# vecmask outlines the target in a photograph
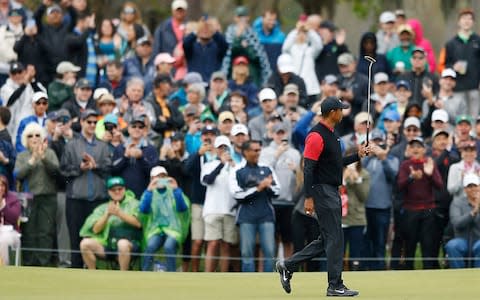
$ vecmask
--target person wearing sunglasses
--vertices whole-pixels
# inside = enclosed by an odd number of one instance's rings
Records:
[[[25,129],[28,124],[34,122],[40,124],[41,127],[45,127],[46,122],[47,118],[47,114],[46,114],[48,107],[48,95],[44,92],[40,91],[33,94],[32,100],[32,105],[34,113],[31,115],[24,118],[20,121],[19,126],[17,131],[16,142],[15,146],[17,153],[21,153],[27,149],[23,146],[22,140],[22,136]]]
[[[151,168],[157,164],[159,155],[156,149],[146,136],[148,130],[147,125],[148,116],[142,115],[134,116],[128,127],[128,137],[125,142],[114,149],[113,156],[112,174],[116,176],[122,176],[126,181],[126,187],[134,192],[138,200],[147,187],[150,179],[149,173]]]
[[[59,171],[59,161],[54,151],[48,147],[48,143],[46,139],[46,129],[36,122],[32,122],[25,127],[25,129],[22,134],[22,143],[26,150],[19,154],[16,161],[14,172],[18,181],[21,183],[22,191],[32,192],[34,199],[27,222],[22,225],[22,247],[36,250],[24,250],[22,256],[23,264],[29,266],[48,266],[51,264],[52,252],[55,246],[55,231],[57,204],[57,199],[56,194],[57,190],[55,174]]]
[[[111,165],[111,153],[107,144],[99,140],[95,136],[95,130],[97,122],[98,114],[95,110],[89,109],[85,109],[80,116],[81,132],[80,136],[71,140],[66,144],[65,149],[61,158],[61,166],[60,171],[63,176],[67,178],[66,195],[66,215],[70,238],[71,250],[78,251],[81,239],[79,233],[81,227],[87,218],[97,206],[103,203],[107,198],[107,192],[105,184],[106,178],[110,175]],[[83,264],[81,256],[78,252],[74,252],[71,257],[71,266],[74,268],[82,268]]]

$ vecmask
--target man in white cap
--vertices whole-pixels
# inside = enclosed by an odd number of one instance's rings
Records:
[[[233,146],[233,152],[232,157],[236,164],[241,163],[244,159],[243,157],[241,148],[243,144],[244,143],[249,140],[249,131],[247,127],[243,124],[235,124],[232,128],[230,135]]]
[[[20,121],[18,128],[15,147],[16,147],[17,154],[22,152],[27,149],[22,145],[22,135],[25,128],[29,123],[35,122],[39,124],[43,127],[45,127],[47,114],[46,114],[48,107],[48,95],[44,92],[35,92],[32,98],[32,105],[34,114],[26,117]]]
[[[434,95],[427,95],[426,100],[423,105],[423,111],[428,111],[428,109],[444,109],[448,114],[448,119],[451,125],[455,125],[455,119],[458,115],[462,115],[467,114],[467,104],[461,96],[453,92],[456,85],[457,74],[452,68],[447,68],[442,71],[441,76],[439,80],[439,89],[438,94]]]
[[[258,96],[262,110],[262,114],[250,120],[248,124],[248,128],[250,129],[251,139],[254,140],[265,142],[269,140],[267,133],[269,129],[266,127],[273,125],[271,121],[277,120],[275,121],[285,122],[286,127],[287,125],[288,132],[291,132],[291,126],[289,120],[284,120],[281,116],[276,113],[277,101],[277,95],[273,89],[269,88],[265,88],[260,91]]]
[[[171,5],[171,10],[172,16],[157,26],[155,30],[154,35],[153,55],[155,56],[160,53],[165,52],[175,56],[174,53],[174,49],[183,41],[184,35],[184,30],[181,28],[185,27],[188,5],[187,0],[174,0]]]
[[[272,86],[274,91],[278,95],[282,95],[285,87],[289,84],[296,84],[298,88],[299,94],[299,104],[305,107],[308,106],[308,98],[306,90],[305,82],[301,77],[294,73],[294,67],[292,58],[290,54],[285,53],[280,55],[277,59],[277,66],[276,71],[272,72],[272,74],[268,81],[268,86]]]
[[[48,85],[49,107],[49,111],[55,111],[60,109],[64,102],[69,99],[74,97],[73,87],[77,80],[77,74],[81,69],[81,67],[77,66],[72,63],[68,61],[63,61],[58,64],[56,68],[57,78]]]
[[[396,47],[401,43],[395,29],[395,24],[396,18],[394,14],[390,11],[386,11],[381,14],[379,18],[380,28],[376,33],[377,41],[377,54],[386,54],[390,50]]]
[[[217,251],[220,250],[220,257],[226,257],[230,256],[230,246],[238,243],[238,230],[235,223],[236,210],[232,208],[237,204],[231,195],[229,187],[229,179],[230,173],[234,171],[235,163],[232,158],[231,153],[231,143],[227,136],[222,135],[217,137],[214,142],[217,158],[203,165],[201,171],[201,178],[202,184],[206,185],[206,193],[202,216],[205,223],[205,240],[207,243],[205,266],[205,272],[215,272],[217,265],[217,260],[213,258],[217,255]],[[220,272],[228,272],[229,268],[229,258],[220,259]]]
[[[445,249],[449,259],[449,264],[451,268],[466,268],[466,258],[473,258],[473,261],[468,260],[468,264],[480,269],[480,181],[479,176],[473,173],[469,173],[464,176],[463,181],[464,192],[461,197],[453,200],[450,207],[450,219],[454,232],[454,238],[447,242]]]

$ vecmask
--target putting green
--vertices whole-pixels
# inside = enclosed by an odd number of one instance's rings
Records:
[[[124,299],[144,300],[151,299],[175,300],[180,299],[190,300],[213,299],[231,300],[244,299],[312,299],[325,298],[326,280],[326,273],[295,273],[292,282],[292,295],[287,295],[282,291],[277,273],[252,273],[247,274],[237,273],[185,273],[98,271],[46,268],[12,267],[2,267],[0,271],[0,299],[49,299],[83,299],[87,300]],[[365,272],[344,272],[345,283],[351,288],[360,290],[360,299],[380,299],[385,300],[404,299],[463,299],[479,299],[480,269],[460,270],[414,271]]]

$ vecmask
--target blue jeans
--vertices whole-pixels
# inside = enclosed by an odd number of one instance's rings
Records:
[[[366,233],[367,242],[368,256],[375,259],[369,262],[369,266],[370,270],[386,270],[385,259],[386,245],[391,215],[391,208],[384,209],[366,208],[367,227],[367,235]]]
[[[349,253],[349,262],[350,270],[359,270],[364,267],[365,263],[358,260],[359,258],[363,258],[365,253],[365,226],[351,226],[343,228],[344,236],[344,255],[346,252],[346,248],[348,243]]]
[[[260,237],[260,244],[264,257],[264,272],[273,272],[273,260],[275,249],[275,226],[273,222],[266,222],[258,224],[242,223],[240,225],[240,248],[242,259],[242,272],[255,272],[255,261],[254,263],[256,240],[257,231]]]
[[[168,255],[166,259],[167,267],[167,271],[172,272],[176,272],[176,259],[175,255],[177,250],[177,243],[176,239],[172,237],[165,234],[158,234],[153,236],[148,240],[146,248],[144,252],[145,255],[143,259],[142,271],[148,271],[152,270],[153,254],[159,250],[163,244],[165,254]]]
[[[468,240],[461,238],[455,238],[447,242],[445,246],[445,250],[447,254],[449,259],[449,263],[451,268],[465,268],[466,264],[465,263],[465,259],[469,254],[475,258],[472,265],[476,268],[480,268],[480,240],[474,241],[472,242],[472,246],[471,253],[469,253],[468,244]]]

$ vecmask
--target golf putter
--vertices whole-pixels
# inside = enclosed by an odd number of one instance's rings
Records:
[[[376,61],[373,57],[369,56],[364,56],[364,57],[368,62],[369,60],[368,77],[368,89],[367,108],[368,117],[367,122],[366,142],[366,146],[368,146],[369,142],[370,119],[371,93],[371,71],[373,64],[377,62]]]

